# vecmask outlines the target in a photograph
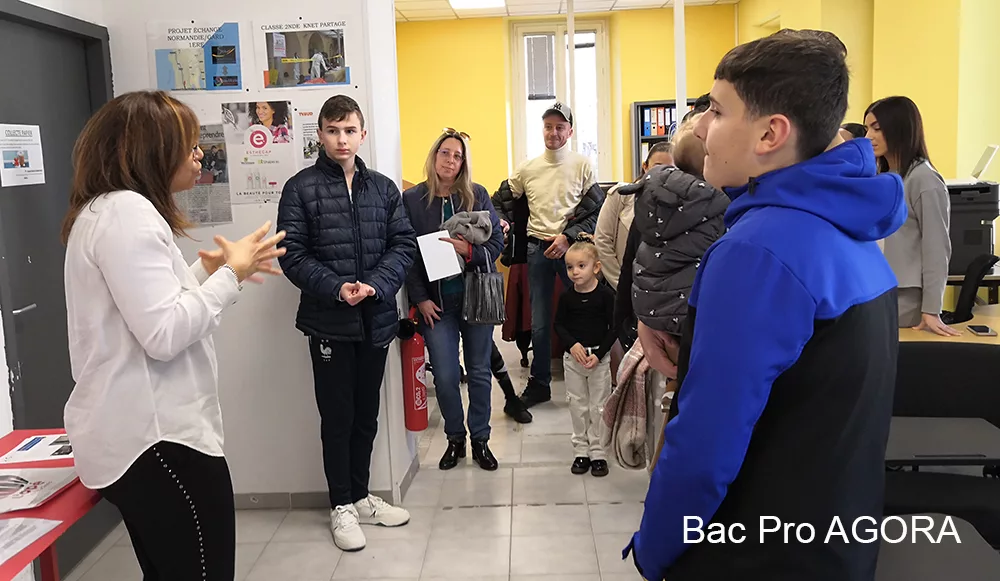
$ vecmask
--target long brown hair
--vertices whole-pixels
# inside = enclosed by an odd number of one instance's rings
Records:
[[[922,117],[918,107],[912,100],[904,96],[892,96],[874,102],[866,109],[865,118],[869,113],[874,116],[884,137],[888,155],[899,162],[898,172],[904,179],[917,161],[929,161],[928,149],[926,143]],[[888,159],[884,156],[877,158],[880,172],[889,172]]]
[[[142,91],[124,94],[107,103],[89,120],[76,141],[73,153],[74,175],[68,211],[63,223],[61,236],[63,243],[67,242],[74,223],[85,206],[101,195],[122,190],[134,191],[148,198],[176,235],[184,235],[189,224],[171,192],[171,183],[179,167],[190,158],[200,136],[199,122],[194,112],[186,105],[161,91]]]
[[[436,139],[429,152],[425,164],[425,172],[428,191],[428,205],[432,202],[437,190],[439,181],[436,171],[436,161],[437,153],[444,141],[450,138],[458,140],[462,146],[462,154],[463,158],[461,167],[457,175],[451,193],[459,194],[460,206],[463,211],[472,211],[475,203],[475,197],[471,175],[471,167],[470,152],[467,138],[458,132],[446,131]]]

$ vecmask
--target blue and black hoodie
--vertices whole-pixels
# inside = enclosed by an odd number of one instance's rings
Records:
[[[862,139],[850,141],[805,162],[764,175],[729,193],[733,200],[725,215],[728,231],[705,255],[691,293],[689,316],[681,339],[680,384],[665,430],[665,443],[652,476],[641,525],[628,548],[645,580],[702,581],[745,579],[832,581],[870,581],[874,575],[879,545],[857,542],[849,535],[856,518],[882,516],[885,450],[891,415],[898,345],[896,279],[876,243],[899,229],[907,214],[901,180],[893,174],[877,174],[871,143]],[[710,525],[744,525],[743,543],[685,543],[685,517],[699,517],[707,534]],[[761,537],[761,517],[814,526],[817,537],[807,544],[774,532]],[[837,516],[851,542],[838,535],[824,542]]]

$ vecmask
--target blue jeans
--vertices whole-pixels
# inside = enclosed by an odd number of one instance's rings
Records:
[[[543,255],[548,246],[544,243],[538,245],[532,240],[528,240],[527,255],[530,306],[531,306],[533,358],[531,366],[531,377],[537,388],[543,388],[547,394],[550,390],[551,377],[551,343],[553,308],[553,297],[556,275],[561,278],[564,288],[569,288],[573,285],[569,279],[564,259],[549,259]]]
[[[459,341],[461,337],[468,380],[469,403],[468,418],[468,427],[472,440],[488,440],[490,435],[491,397],[492,382],[491,367],[491,358],[494,326],[471,324],[462,320],[463,294],[445,296],[441,305],[440,321],[436,321],[433,330],[421,321],[418,332],[423,336],[429,353],[437,399],[445,424],[445,432],[449,440],[464,440],[466,433],[460,384]]]

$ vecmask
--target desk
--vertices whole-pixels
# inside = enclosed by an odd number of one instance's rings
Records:
[[[988,304],[993,305],[1000,303],[1000,262],[992,270],[988,272],[979,287],[988,289]],[[963,273],[959,275],[949,275],[946,285],[962,287],[965,277]]]
[[[945,337],[924,331],[918,331],[908,328],[900,328],[899,341],[928,342],[953,342],[987,344],[1000,346],[1000,336],[988,337],[981,337],[973,334],[966,328],[971,324],[987,325],[1000,334],[1000,305],[992,305],[983,307],[978,307],[973,310],[974,318],[967,322],[951,326],[962,333],[960,337]]]
[[[40,559],[41,575],[42,581],[58,581],[59,577],[56,555],[54,545],[57,539],[86,514],[101,500],[98,492],[87,489],[78,479],[62,492],[41,506],[34,509],[0,514],[0,519],[21,518],[36,518],[61,521],[61,524],[7,562],[0,564],[0,581],[10,581],[37,558]],[[6,454],[28,437],[64,433],[59,430],[20,430],[15,431],[0,439],[0,455]],[[73,459],[5,465],[4,468],[37,468],[73,466]]]
[[[875,581],[939,581],[944,580],[977,581],[994,581],[1000,578],[1000,555],[982,538],[971,524],[961,519],[951,517],[962,543],[958,545],[951,536],[943,537],[941,543],[933,544],[923,534],[919,534],[913,543],[912,531],[905,541],[894,544],[883,541],[880,546]],[[936,540],[946,517],[940,514],[928,514],[933,520],[932,535]],[[886,527],[887,536],[893,539],[899,538],[902,532],[897,522]],[[902,516],[909,526],[912,522],[908,516]]]
[[[885,457],[887,466],[974,466],[1000,464],[1000,430],[985,420],[978,418],[938,418],[892,417]]]

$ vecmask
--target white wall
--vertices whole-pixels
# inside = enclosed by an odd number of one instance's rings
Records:
[[[21,0],[27,3],[36,5],[53,11],[62,13],[79,19],[98,24],[104,24],[104,0]]]
[[[255,53],[255,31],[261,24],[298,21],[348,20],[346,53],[352,76],[351,88],[269,90],[268,99],[289,98],[295,106],[317,108],[327,97],[343,92],[358,98],[369,122],[370,139],[361,153],[371,165],[400,183],[401,153],[395,60],[393,0],[288,0],[277,7],[271,0],[246,0],[239,2],[105,0],[104,19],[110,33],[115,94],[151,87],[146,37],[147,21],[239,21],[244,90],[176,93],[196,110],[205,122],[219,122],[220,103],[231,101],[253,101],[265,95]],[[226,449],[237,493],[302,492],[325,491],[311,365],[304,336],[293,327],[299,292],[283,278],[244,291],[238,304],[226,312],[215,339],[219,362],[220,390],[226,433]],[[398,493],[399,484],[416,453],[416,442],[403,428],[398,346],[391,349],[372,469],[371,489]],[[179,242],[183,252],[192,261],[199,247],[209,247],[214,234],[238,238],[276,215],[276,203],[256,206],[235,206],[233,225],[191,231],[196,240]]]

